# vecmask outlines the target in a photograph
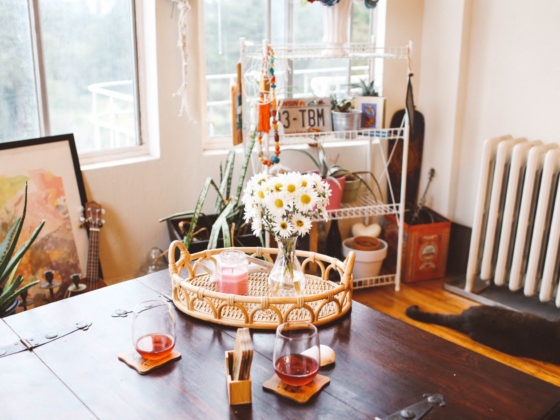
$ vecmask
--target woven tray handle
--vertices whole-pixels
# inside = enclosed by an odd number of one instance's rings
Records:
[[[192,268],[190,264],[191,259],[191,255],[188,251],[184,245],[182,241],[176,240],[170,244],[168,253],[169,259],[169,270],[172,275],[175,274],[179,275],[186,267],[189,272],[189,276],[192,277],[193,273]],[[176,252],[177,248],[180,252],[180,257],[175,261]]]
[[[352,275],[353,267],[355,259],[355,255],[354,251],[350,251],[344,262],[344,275],[342,279],[342,284],[346,286],[344,287],[352,288],[353,284],[353,279]]]

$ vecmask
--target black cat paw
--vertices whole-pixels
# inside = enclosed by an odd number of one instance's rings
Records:
[[[408,307],[405,312],[408,317],[412,317],[417,314],[418,314],[419,310],[419,309],[418,305],[413,305],[409,307]]]

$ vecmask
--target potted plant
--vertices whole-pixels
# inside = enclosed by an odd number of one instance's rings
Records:
[[[384,124],[384,110],[385,98],[379,96],[379,94],[375,87],[374,79],[368,83],[362,79],[358,84],[353,84],[352,86],[359,89],[360,95],[354,97],[354,102],[355,108],[361,112],[361,128],[383,128]]]
[[[425,206],[427,192],[435,174],[435,170],[430,168],[428,181],[422,196],[415,207],[405,212],[402,275],[403,282],[409,282],[439,278],[445,276],[451,224],[449,220]],[[396,264],[396,257],[398,238],[398,226],[394,215],[387,215],[388,223],[385,228],[385,239],[389,245],[389,259]]]
[[[316,143],[311,146],[317,149],[316,157],[307,151],[300,149],[286,149],[283,151],[295,151],[304,154],[310,158],[316,168],[316,172],[328,183],[331,190],[331,195],[327,210],[334,210],[340,208],[341,202],[351,202],[356,200],[361,185],[364,185],[376,202],[380,201],[378,196],[368,183],[364,177],[369,175],[372,179],[378,192],[382,192],[374,173],[367,171],[352,171],[342,167],[337,164],[330,165],[324,149],[320,143]]]
[[[16,251],[17,242],[21,233],[26,214],[27,202],[27,184],[25,190],[25,194],[24,205],[21,217],[18,217],[0,244],[0,317],[8,316],[14,313],[19,303],[18,296],[40,281],[35,281],[20,287],[24,280],[22,276],[16,273],[20,262],[25,253],[37,237],[45,222],[43,221],[36,227],[28,241]]]
[[[352,109],[352,100],[344,98],[339,100],[333,95],[331,98],[331,108],[334,131],[345,131],[358,130],[360,126],[361,116],[361,111]]]
[[[224,165],[220,164],[219,172],[221,177],[217,183],[209,176],[205,181],[196,203],[194,210],[185,212],[176,213],[159,220],[167,222],[171,241],[182,239],[189,252],[197,252],[207,249],[211,249],[219,247],[244,246],[254,246],[263,244],[263,239],[255,236],[251,232],[249,226],[243,220],[244,207],[241,201],[241,195],[251,154],[256,140],[256,130],[245,153],[236,189],[232,190],[232,182],[235,159],[235,153],[232,149],[228,155]],[[211,186],[216,190],[217,196],[214,215],[204,215],[202,209]]]

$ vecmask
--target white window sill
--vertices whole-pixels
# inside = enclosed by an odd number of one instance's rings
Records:
[[[157,155],[150,153],[146,147],[139,146],[141,147],[135,147],[123,149],[107,151],[95,152],[80,155],[79,157],[81,169],[85,171],[112,167],[140,163],[155,160],[159,158]]]

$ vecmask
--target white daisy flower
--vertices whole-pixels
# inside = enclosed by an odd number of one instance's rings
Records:
[[[290,195],[294,195],[296,194],[298,189],[301,188],[301,174],[300,174],[296,172],[291,172],[286,175],[284,183],[285,183],[285,192]]]
[[[310,211],[317,206],[318,199],[317,194],[313,189],[309,188],[300,188],[296,196],[295,205],[296,209],[301,212],[306,212]]]
[[[258,219],[256,218],[254,219],[253,219],[251,224],[251,228],[253,232],[256,236],[260,236],[261,232],[262,234],[263,227],[263,223],[262,219]]]
[[[294,229],[290,222],[283,220],[282,220],[273,227],[273,230],[275,234],[283,238],[287,238],[291,236],[293,234],[294,230]]]
[[[308,233],[311,228],[311,219],[301,214],[296,214],[291,217],[291,222],[295,231],[298,235],[303,236]]]
[[[284,193],[272,193],[265,198],[265,204],[267,209],[273,217],[283,216],[284,212],[288,209],[288,200]]]

